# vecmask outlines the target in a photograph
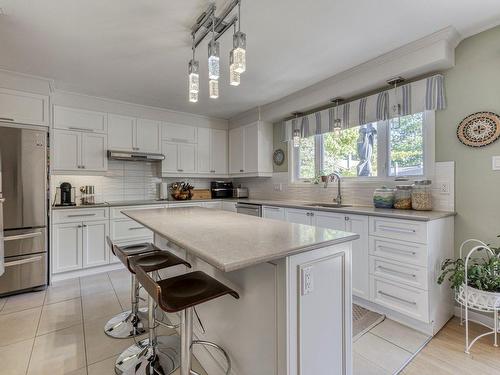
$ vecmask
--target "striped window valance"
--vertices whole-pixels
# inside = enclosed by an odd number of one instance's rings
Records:
[[[283,122],[283,140],[291,140],[296,129],[302,138],[334,131],[340,119],[341,128],[345,129],[374,122],[412,114],[422,112],[426,110],[443,110],[446,106],[444,83],[444,77],[439,74],[425,79],[409,83],[401,86],[396,89],[391,89],[339,105],[336,109],[330,108]]]

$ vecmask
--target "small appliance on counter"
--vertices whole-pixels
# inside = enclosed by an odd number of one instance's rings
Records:
[[[231,198],[233,197],[233,193],[234,187],[232,182],[218,181],[212,181],[210,185],[210,187],[212,199]]]
[[[95,187],[92,185],[86,185],[80,187],[81,197],[81,205],[94,205],[96,204],[95,197]]]
[[[168,200],[169,198],[169,190],[168,183],[164,182],[160,182],[158,185],[159,191],[159,200]]]
[[[244,187],[241,187],[241,185],[233,189],[233,197],[238,198],[248,198],[249,196],[249,192],[248,188]]]
[[[76,206],[75,198],[76,194],[75,189],[71,184],[67,182],[63,182],[60,186],[56,188],[56,202],[55,206]],[[59,202],[58,200],[59,197]]]

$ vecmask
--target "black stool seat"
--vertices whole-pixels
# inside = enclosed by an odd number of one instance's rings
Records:
[[[128,266],[132,273],[136,273],[136,267],[139,266],[146,272],[152,272],[161,269],[178,265],[184,265],[191,268],[190,264],[172,253],[167,251],[158,249],[158,251],[141,255],[136,256],[128,258]]]
[[[163,310],[170,313],[178,312],[186,309],[222,296],[228,294],[232,295],[234,298],[239,299],[238,293],[205,273],[200,271],[183,274],[178,276],[157,281],[156,284],[156,295],[152,296]]]
[[[122,250],[125,255],[129,256],[133,256],[146,253],[161,250],[151,243],[139,243],[141,244],[136,244],[124,246],[120,246],[121,251]]]

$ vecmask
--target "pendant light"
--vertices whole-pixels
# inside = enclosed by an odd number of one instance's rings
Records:
[[[209,97],[212,99],[217,99],[219,96],[219,81],[215,79],[211,79],[210,81],[209,79]]]
[[[193,36],[193,43],[192,50],[193,54],[192,58],[189,62],[188,67],[188,74],[189,96],[189,102],[198,102],[199,84],[199,62],[195,60],[194,34]]]
[[[219,46],[219,43],[215,39],[215,17],[216,16],[212,15],[212,39],[208,45],[208,64],[209,80],[219,80],[220,70]]]
[[[344,99],[338,98],[332,99],[333,103],[334,101],[334,110],[333,131],[336,136],[340,136],[342,128],[342,122],[340,118],[338,116],[338,106],[340,102]]]
[[[240,15],[241,7],[241,3],[238,3],[238,31],[234,32],[233,37],[233,48],[230,53],[230,64],[235,72],[242,73],[246,72],[246,34],[241,31],[241,19]]]
[[[236,69],[237,66],[234,61],[235,53],[234,55],[234,50],[231,50],[230,55],[230,66],[229,64],[230,70],[230,85],[235,86],[239,86],[240,84],[240,73]],[[234,30],[233,37],[236,33],[236,24],[234,24]]]
[[[298,112],[293,113],[296,119],[292,120],[293,134],[292,140],[293,146],[294,148],[298,148],[300,145],[300,133],[301,135],[300,129],[296,129],[295,126],[297,122],[298,116],[301,114]]]

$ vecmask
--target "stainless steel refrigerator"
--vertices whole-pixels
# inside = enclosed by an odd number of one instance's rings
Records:
[[[48,275],[47,267],[47,131],[23,127],[13,127],[6,124],[0,123],[0,276],[0,295],[10,294],[21,291],[46,287]]]

